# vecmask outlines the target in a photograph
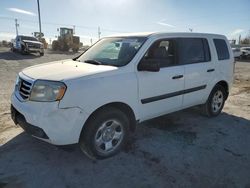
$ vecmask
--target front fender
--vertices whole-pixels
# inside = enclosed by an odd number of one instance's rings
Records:
[[[137,79],[135,73],[123,73],[123,74],[92,78],[90,79],[82,78],[71,81],[65,82],[67,86],[67,90],[59,106],[62,108],[70,106],[77,106],[84,110],[86,113],[91,114],[97,109],[106,104],[115,102],[119,102],[124,103],[131,107],[135,114],[136,118],[139,116],[137,111],[138,105],[138,94]]]

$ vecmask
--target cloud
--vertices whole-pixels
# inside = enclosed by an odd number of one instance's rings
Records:
[[[14,33],[4,32],[0,32],[0,42],[1,40],[5,40],[9,41],[14,38],[15,38],[16,34]]]
[[[230,36],[233,36],[238,35],[244,32],[244,30],[242,29],[238,29],[234,30],[234,31],[230,33]]]
[[[170,28],[175,28],[176,26],[163,22],[166,20],[161,20],[156,23],[163,26],[172,27]]]
[[[36,16],[36,14],[32,12],[17,8],[7,8],[7,10],[18,13],[23,14],[29,15],[32,16]]]

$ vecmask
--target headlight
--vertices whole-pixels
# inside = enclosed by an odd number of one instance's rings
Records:
[[[31,101],[46,102],[58,101],[62,99],[66,90],[66,86],[64,83],[55,81],[51,81],[37,80],[33,86],[31,93],[30,98]]]

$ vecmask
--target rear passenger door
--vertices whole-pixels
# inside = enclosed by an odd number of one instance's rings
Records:
[[[179,63],[183,65],[184,69],[184,83],[183,108],[203,103],[206,101],[207,95],[208,90],[210,82],[213,78],[215,70],[215,64],[211,60],[211,55],[208,41],[204,38],[178,38],[179,54]]]

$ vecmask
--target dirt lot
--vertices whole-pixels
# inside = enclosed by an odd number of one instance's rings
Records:
[[[10,52],[6,49],[0,48],[0,146],[0,182],[0,187],[51,187],[61,187],[137,187],[141,188],[162,187],[250,187],[250,70],[250,62],[237,62],[236,67],[235,83],[230,96],[221,115],[215,118],[210,119],[201,115],[198,108],[189,109],[184,111],[175,113],[151,120],[139,125],[137,131],[132,137],[130,142],[122,153],[109,159],[101,161],[91,161],[80,152],[76,145],[63,150],[33,138],[26,134],[10,120],[10,97],[17,73],[26,66],[62,59],[71,58],[75,54],[55,54],[47,52],[43,57],[32,55],[22,55]]]

